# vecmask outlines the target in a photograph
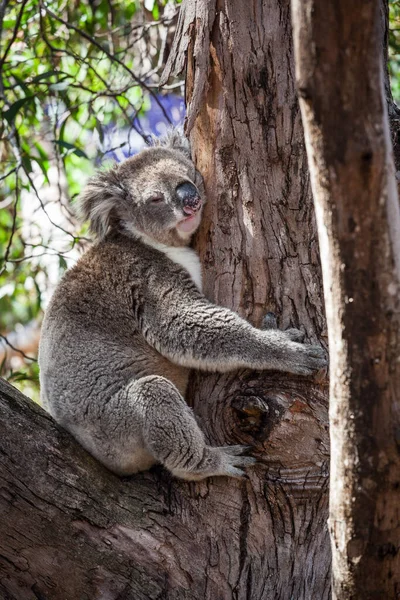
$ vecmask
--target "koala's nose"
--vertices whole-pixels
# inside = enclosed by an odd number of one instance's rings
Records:
[[[197,189],[192,183],[187,182],[180,185],[176,188],[176,195],[179,200],[185,214],[193,214],[199,210],[201,206],[202,202]]]

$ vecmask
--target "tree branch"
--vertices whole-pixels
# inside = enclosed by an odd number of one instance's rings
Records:
[[[292,0],[296,61],[296,73],[320,240],[331,363],[330,404],[331,458],[330,524],[333,559],[333,597],[338,600],[362,600],[379,597],[395,600],[400,586],[400,546],[399,491],[400,455],[398,446],[400,387],[400,217],[382,75],[382,35],[377,2],[358,0],[350,4],[344,0]]]

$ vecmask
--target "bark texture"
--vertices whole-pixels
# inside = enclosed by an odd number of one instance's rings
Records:
[[[333,596],[342,600],[394,599],[400,597],[400,441],[400,214],[396,188],[381,65],[381,32],[377,2],[360,0],[349,5],[345,0],[292,0],[296,55],[296,71],[320,238],[331,358],[330,414],[331,420],[331,471],[330,524],[333,558]]]
[[[257,326],[267,310],[278,314],[280,327],[304,325],[309,340],[326,340],[321,277],[318,256],[318,247],[301,121],[295,90],[289,2],[271,0],[242,2],[192,0],[183,6],[173,49],[165,74],[178,73],[187,61],[186,98],[188,109],[187,127],[198,166],[204,177],[209,201],[197,243],[204,267],[205,294],[216,302],[229,306]],[[327,492],[327,385],[266,374],[237,373],[224,376],[198,374],[193,377],[192,402],[212,441],[223,443],[227,438],[252,444],[267,470],[250,474],[250,486],[237,501],[246,504],[246,538],[254,541],[241,556],[242,582],[240,592],[245,598],[328,598],[330,557],[325,528]]]
[[[44,414],[2,383],[0,429],[2,534],[0,538],[0,595],[11,600],[113,599],[204,600],[326,600],[330,594],[330,552],[327,526],[328,490],[327,382],[276,374],[243,372],[221,376],[196,373],[192,377],[190,399],[207,438],[215,444],[251,443],[260,462],[243,481],[216,478],[195,484],[175,481],[159,468],[124,481],[106,472]],[[295,91],[289,0],[188,0],[183,4],[167,73],[187,68],[188,128],[199,170],[204,174],[209,200],[197,243],[204,267],[205,292],[211,299],[232,308],[258,326],[268,310],[277,313],[280,327],[304,325],[308,340],[326,342],[326,337],[318,247],[300,114]]]

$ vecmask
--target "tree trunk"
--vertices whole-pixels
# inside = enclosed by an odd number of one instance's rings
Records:
[[[330,415],[332,443],[330,513],[333,559],[333,590],[335,598],[343,600],[394,599],[400,597],[400,455],[399,448],[400,414],[400,214],[396,188],[380,57],[381,43],[378,4],[371,0],[358,0],[350,5],[344,0],[293,0],[293,17],[297,60],[296,71],[320,237],[331,359]]]
[[[223,600],[325,600],[330,594],[330,552],[327,526],[328,460],[327,382],[279,374],[242,371],[222,376],[196,373],[192,377],[190,399],[208,439],[215,444],[251,443],[260,462],[243,481],[217,477],[200,483],[179,482],[159,468],[123,481],[106,472],[45,415],[3,384],[0,427],[1,476],[3,482],[0,592],[15,600],[80,598],[96,599]],[[258,326],[267,310],[277,313],[280,327],[303,325],[310,341],[326,340],[318,248],[300,114],[295,94],[289,1],[282,0],[188,0],[182,7],[168,72],[181,70],[187,60],[188,125],[198,168],[204,175],[209,200],[197,243],[204,267],[205,294],[215,301],[232,308]]]
[[[235,310],[257,326],[267,311],[278,313],[280,327],[304,325],[309,340],[315,341],[326,334],[316,232],[299,108],[295,92],[289,2],[265,0],[215,2],[197,0],[184,3],[165,77],[181,70],[187,55],[186,99],[188,108],[187,130],[190,134],[197,165],[204,177],[209,200],[197,244],[204,267],[205,292],[208,297]],[[237,598],[318,598],[329,597],[330,552],[327,537],[327,385],[279,374],[234,373],[225,376],[197,374],[193,377],[192,399],[194,408],[213,442],[222,443],[230,442],[252,444],[263,466],[253,470],[246,486],[227,482],[221,501],[233,497],[241,511],[234,537],[231,531],[221,530],[221,542],[228,550],[230,564],[237,568]]]
[[[191,387],[191,400],[207,437],[215,444],[252,443],[260,464],[249,472],[248,480],[217,478],[195,484],[175,481],[159,469],[123,481],[106,472],[46,416],[4,385],[0,434],[2,493],[1,588],[4,598],[60,600],[66,598],[250,600],[328,598],[330,555],[327,527],[327,384],[282,374],[243,372],[223,376],[194,374]],[[262,316],[271,309],[278,314],[280,327],[304,325],[309,340],[317,341],[324,332],[323,305],[316,233],[300,118],[293,82],[293,63],[288,2],[254,0],[247,2],[186,2],[181,12],[174,58],[181,62],[187,49],[188,123],[198,166],[205,178],[209,201],[197,243],[204,265],[206,294],[217,302],[230,306],[259,326]]]

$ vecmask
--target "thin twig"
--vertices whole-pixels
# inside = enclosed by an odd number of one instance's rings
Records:
[[[118,64],[144,89],[152,96],[158,105],[169,124],[172,124],[171,120],[162,104],[153,90],[124,63],[114,55],[113,55],[91,36],[77,27],[58,16],[45,6],[46,12],[53,18],[75,32],[95,46],[100,50],[108,57],[110,61]]]
[[[16,179],[15,194],[15,198],[13,214],[13,218],[11,232],[6,249],[4,256],[2,260],[3,264],[0,270],[0,274],[1,276],[6,269],[6,266],[9,259],[9,255],[11,250],[12,244],[16,229],[17,213],[17,207],[19,199],[19,189],[18,170],[16,170]]]
[[[12,169],[7,173],[4,175],[0,177],[0,181],[4,180],[5,179],[14,173],[19,169],[21,165],[18,165]]]
[[[33,357],[27,355],[21,350],[17,348],[10,343],[6,336],[0,334],[0,339],[2,339],[7,346],[8,346],[14,351],[20,354],[27,360],[29,360],[33,362],[37,362],[37,359]]]
[[[4,53],[2,57],[0,57],[0,73],[4,63],[10,50],[12,45],[16,39],[19,31],[19,26],[22,18],[23,12],[28,0],[23,0],[20,11],[19,12],[15,24],[12,36],[8,44],[5,49]]]

